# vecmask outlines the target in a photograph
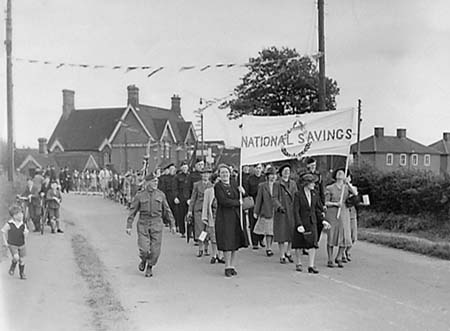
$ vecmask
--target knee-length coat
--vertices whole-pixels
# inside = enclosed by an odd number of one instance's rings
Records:
[[[239,200],[240,198],[237,186],[232,180],[229,185],[219,182],[215,185],[214,190],[217,203],[217,207],[215,228],[217,245],[218,249],[224,251],[235,251],[242,247],[247,247],[245,235],[241,226],[240,217],[240,204]]]
[[[323,210],[320,198],[315,191],[311,190],[311,202],[308,201],[304,189],[302,188],[295,194],[294,203],[294,212],[295,224],[292,243],[292,248],[302,248],[307,249],[314,248],[318,248],[318,243],[321,226],[323,219],[322,210]],[[305,233],[310,233],[312,240],[305,240],[305,236],[297,231],[298,226],[303,226],[305,230]]]
[[[274,242],[291,242],[294,228],[294,211],[293,206],[294,200],[294,196],[297,191],[297,185],[294,180],[285,181],[281,179],[274,183],[273,190],[273,198],[275,210],[274,219]]]

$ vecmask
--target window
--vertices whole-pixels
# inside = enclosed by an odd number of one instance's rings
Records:
[[[386,165],[390,166],[393,165],[393,155],[392,153],[388,153],[387,155],[386,153]]]
[[[412,154],[411,157],[411,163],[413,166],[417,166],[418,164],[418,155],[416,154]]]
[[[171,157],[171,146],[169,142],[164,142],[164,158],[166,159],[170,159]]]
[[[426,166],[430,166],[431,162],[431,158],[429,154],[425,154],[424,157],[424,165]]]
[[[402,166],[406,166],[407,160],[407,155],[405,154],[400,154],[400,165]]]

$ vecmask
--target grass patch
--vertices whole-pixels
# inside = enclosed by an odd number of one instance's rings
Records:
[[[124,309],[120,302],[117,298],[111,285],[105,277],[105,268],[94,249],[84,236],[76,233],[72,238],[71,242],[75,257],[76,262],[80,270],[80,273],[87,283],[89,291],[89,295],[87,302],[93,313],[93,324],[96,330],[102,331],[105,330],[119,330],[125,326],[121,323],[127,319]]]
[[[372,243],[384,245],[386,246],[413,252],[443,259],[450,260],[450,242],[439,242],[400,233],[384,231],[374,229],[360,228],[358,231],[358,239],[364,240]]]

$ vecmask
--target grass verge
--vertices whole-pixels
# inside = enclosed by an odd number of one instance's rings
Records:
[[[89,291],[87,302],[93,313],[93,324],[96,330],[100,331],[107,330],[119,330],[126,326],[122,323],[128,319],[123,307],[117,298],[111,285],[105,277],[105,267],[99,258],[94,249],[85,237],[79,234],[75,234],[71,239],[72,247],[77,265],[83,278],[87,283]]]
[[[443,259],[450,260],[450,242],[438,242],[405,234],[374,229],[364,228],[358,228],[358,239],[367,241],[372,243],[384,245],[390,247],[401,249]]]

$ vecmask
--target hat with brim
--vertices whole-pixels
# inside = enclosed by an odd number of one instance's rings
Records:
[[[283,166],[282,164],[278,170],[278,173],[281,175],[284,169],[287,168],[291,169],[291,166],[288,164],[283,164]]]
[[[272,167],[268,167],[267,169],[266,167],[265,174],[266,176],[273,175],[277,174],[276,173],[274,168]]]
[[[155,179],[157,179],[157,178],[154,173],[151,173],[145,176],[145,181],[151,181]]]
[[[170,163],[166,165],[163,167],[163,170],[169,169],[171,166],[175,166],[175,164],[174,163]]]
[[[319,179],[319,177],[317,175],[309,173],[306,173],[300,176],[300,181],[302,185],[306,185],[312,183],[316,183]]]

